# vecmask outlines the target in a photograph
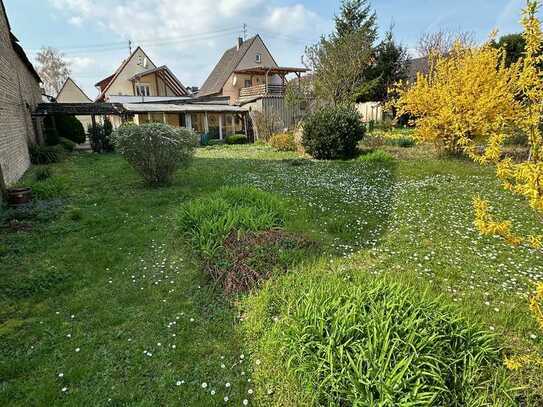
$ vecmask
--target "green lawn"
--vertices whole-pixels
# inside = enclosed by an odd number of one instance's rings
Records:
[[[543,282],[543,254],[528,248],[512,248],[498,239],[481,237],[473,227],[471,200],[478,193],[496,203],[496,213],[513,220],[521,232],[536,231],[539,224],[524,202],[501,190],[492,170],[466,161],[436,158],[421,147],[407,149],[393,162],[368,162],[361,159],[343,162],[317,162],[298,158],[292,153],[275,153],[265,146],[217,146],[198,150],[193,166],[179,173],[173,186],[154,190],[145,187],[132,169],[118,155],[79,155],[53,167],[53,177],[45,181],[34,181],[32,172],[26,177],[43,199],[36,211],[23,221],[33,229],[15,233],[2,228],[0,240],[0,405],[202,405],[223,405],[225,396],[236,405],[252,399],[251,362],[240,326],[242,316],[235,300],[228,299],[208,280],[175,225],[179,206],[193,198],[204,197],[225,185],[249,185],[278,194],[290,203],[288,229],[304,233],[320,243],[321,255],[340,272],[388,274],[413,286],[443,294],[443,301],[456,304],[467,317],[478,320],[498,334],[508,352],[543,351],[543,335],[528,311],[527,301],[537,282]],[[543,372],[518,373],[513,380],[530,387],[527,393],[543,393]]]

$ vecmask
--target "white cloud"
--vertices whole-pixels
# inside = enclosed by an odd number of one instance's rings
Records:
[[[79,27],[82,26],[83,22],[83,18],[78,16],[74,16],[70,18],[69,18],[68,22],[71,24]]]
[[[294,4],[296,5],[271,8],[265,21],[264,25],[268,30],[280,33],[290,33],[303,32],[322,24],[321,18],[314,12],[309,10],[302,4]]]
[[[134,45],[141,45],[158,65],[166,64],[177,74],[182,82],[188,85],[200,85],[211,70],[224,50],[234,45],[235,38],[241,34],[243,23],[247,24],[250,36],[259,31],[279,64],[298,64],[306,44],[314,42],[320,35],[328,31],[329,25],[318,14],[299,3],[288,5],[274,5],[275,0],[48,0],[51,5],[62,15],[68,23],[84,26],[90,32],[101,31],[112,37],[111,42],[131,39]],[[124,49],[115,54],[100,53],[94,48],[88,55],[96,56],[101,65],[118,66],[121,62],[120,54],[124,54]],[[299,41],[286,43],[284,35],[291,35]],[[100,80],[105,71],[96,74],[96,80]],[[99,70],[90,66],[88,70]]]
[[[96,60],[91,57],[81,57],[73,56],[71,57],[69,56],[65,58],[70,65],[72,70],[75,74],[79,73],[83,73],[87,71],[91,68],[96,64]]]

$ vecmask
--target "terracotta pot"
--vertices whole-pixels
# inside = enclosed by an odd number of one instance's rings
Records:
[[[26,204],[32,201],[32,188],[22,187],[24,188],[9,188],[7,191],[7,198],[9,206],[17,206]]]

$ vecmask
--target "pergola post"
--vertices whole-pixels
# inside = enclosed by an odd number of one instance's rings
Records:
[[[3,198],[6,202],[7,200],[7,186],[5,182],[2,170],[2,166],[0,162],[0,202]]]
[[[57,133],[57,129],[56,118],[55,114],[52,114],[51,117],[51,122],[52,126],[55,131],[55,133]]]
[[[223,140],[223,113],[219,113],[219,136],[220,140]]]

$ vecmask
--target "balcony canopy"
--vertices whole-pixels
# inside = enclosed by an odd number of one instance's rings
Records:
[[[276,74],[279,75],[284,76],[290,73],[295,73],[298,75],[309,71],[310,70],[305,68],[287,67],[270,67],[258,66],[256,67],[246,68],[233,71],[237,74],[243,74],[260,75],[265,74],[272,75]]]
[[[149,69],[138,73],[129,79],[130,81],[135,82],[139,81],[143,77],[151,74],[155,74],[167,84],[176,94],[176,96],[187,96],[188,92],[186,89],[177,78],[169,69],[167,66],[161,66],[161,67]]]

